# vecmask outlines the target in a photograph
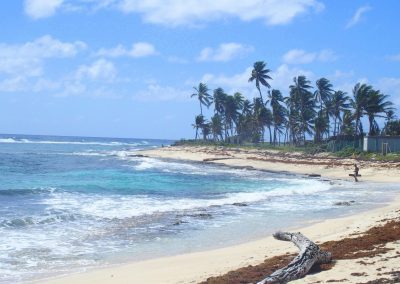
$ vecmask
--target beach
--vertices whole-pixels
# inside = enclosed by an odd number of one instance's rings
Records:
[[[284,254],[298,252],[293,244],[274,240],[270,235],[265,238],[237,245],[210,250],[133,262],[127,264],[97,269],[87,272],[38,282],[48,284],[79,283],[198,283],[204,281],[210,277],[222,275],[230,271],[251,265],[256,265],[271,257]],[[399,163],[374,162],[360,161],[356,159],[339,159],[319,155],[311,157],[297,153],[286,154],[275,151],[263,151],[255,149],[242,150],[234,148],[226,149],[219,147],[201,147],[175,146],[142,151],[138,152],[141,156],[168,159],[223,164],[231,167],[251,170],[254,169],[278,172],[287,172],[305,175],[319,175],[323,178],[345,180],[352,180],[348,175],[352,171],[354,162],[360,166],[361,182],[380,182],[383,191],[386,183],[394,183],[399,182]],[[399,259],[399,242],[395,240],[384,245],[392,249],[375,256],[349,260],[340,260],[336,262],[332,269],[311,275],[292,283],[324,283],[329,280],[341,281],[348,283],[366,283],[371,280],[384,278],[393,279],[398,275]],[[399,220],[400,197],[396,196],[384,206],[353,215],[332,219],[328,219],[307,225],[300,228],[295,226],[284,229],[299,231],[318,244],[329,241],[338,240],[348,237],[353,237],[373,227],[381,225],[391,220]]]
[[[325,153],[313,155],[309,155],[299,152],[284,152],[277,150],[266,150],[230,148],[193,146],[176,146],[149,150],[141,154],[151,157],[176,159],[203,162],[221,164],[236,167],[251,167],[255,169],[279,172],[287,172],[306,175],[317,174],[327,178],[346,180],[355,180],[347,174],[352,174],[354,169],[354,163],[360,167],[363,181],[369,181],[386,183],[399,182],[400,166],[400,162],[363,161],[356,158],[341,158],[333,157]]]

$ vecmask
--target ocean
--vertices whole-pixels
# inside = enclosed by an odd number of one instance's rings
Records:
[[[289,174],[240,169],[207,164],[157,159],[137,156],[139,150],[167,146],[174,141],[164,140],[14,135],[0,135],[0,283],[19,283],[132,261],[204,250],[237,244],[267,236],[277,230],[294,227],[329,218],[351,214],[379,206],[389,200],[399,189],[398,185],[382,185],[362,182],[357,184],[338,180],[334,181]],[[349,202],[351,206],[337,205],[343,201]]]

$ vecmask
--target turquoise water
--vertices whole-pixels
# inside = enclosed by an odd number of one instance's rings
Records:
[[[10,135],[0,135],[0,283],[14,283],[85,270],[90,268],[129,261],[201,250],[234,244],[264,236],[276,230],[306,222],[368,209],[385,201],[399,189],[397,185],[387,185],[383,188],[373,184],[356,184],[339,181],[334,182],[289,175],[256,171],[238,170],[217,166],[141,157],[135,156],[138,150],[168,145],[172,141],[160,140]],[[355,200],[354,205],[349,207],[337,206],[335,202]]]

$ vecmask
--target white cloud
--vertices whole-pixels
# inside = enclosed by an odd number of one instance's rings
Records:
[[[254,83],[248,81],[253,67],[248,67],[243,72],[235,74],[229,76],[224,74],[217,75],[209,73],[203,75],[199,81],[208,84],[209,88],[214,89],[221,86],[227,93],[232,94],[238,91],[248,98],[251,98],[259,96],[259,92],[256,88]],[[290,86],[293,82],[293,78],[300,75],[306,76],[308,80],[315,81],[315,75],[310,71],[297,68],[292,68],[285,64],[278,66],[277,70],[269,74],[273,79],[269,81],[272,88],[281,90],[284,95],[287,95]],[[262,88],[263,97],[267,95],[265,88]]]
[[[283,55],[283,62],[287,64],[306,64],[311,63],[315,61],[325,62],[334,61],[338,58],[337,57],[332,50],[326,49],[322,50],[318,52],[307,52],[303,50],[299,49],[292,49]]]
[[[27,76],[38,76],[42,74],[43,59],[48,58],[54,58],[73,57],[80,51],[86,48],[86,44],[80,41],[76,41],[71,43],[67,42],[63,42],[48,35],[46,35],[32,41],[21,44],[8,44],[0,43],[0,60],[2,63],[0,66],[0,73],[15,74]]]
[[[370,6],[366,5],[359,8],[357,10],[353,16],[349,21],[346,26],[346,29],[350,28],[358,23],[361,19],[363,15],[364,14],[372,9]]]
[[[26,88],[27,83],[24,77],[18,76],[16,76],[16,77],[4,79],[3,81],[0,81],[0,92],[15,92],[23,90]]]
[[[392,77],[385,77],[378,80],[377,83],[376,87],[380,89],[384,94],[390,95],[390,100],[395,103],[395,105],[400,111],[400,78]]]
[[[240,57],[254,50],[252,46],[243,45],[238,43],[230,42],[232,43],[224,43],[220,44],[218,48],[214,49],[209,47],[204,48],[200,53],[197,60],[202,61],[229,61],[235,58]]]
[[[158,53],[153,45],[149,43],[145,42],[138,42],[131,45],[133,46],[129,49],[125,48],[123,45],[119,45],[113,48],[109,49],[101,49],[97,52],[97,56],[116,57],[121,57],[126,56],[136,58],[141,57],[145,57],[158,54]]]
[[[167,61],[171,63],[182,64],[186,64],[190,62],[184,58],[176,56],[169,56],[168,58],[167,56]]]
[[[71,12],[82,10],[80,9],[95,11],[99,9],[117,9],[125,13],[136,13],[142,15],[143,21],[148,23],[165,25],[170,26],[195,25],[222,19],[231,18],[237,18],[243,21],[263,20],[267,25],[278,25],[287,24],[291,22],[300,15],[312,12],[318,12],[325,8],[323,4],[317,0],[255,0],[237,1],[221,0],[217,1],[211,0],[153,0],[149,1],[135,0],[79,0],[72,3],[61,0],[26,0],[25,5],[25,12],[30,16],[34,18],[41,18],[53,15],[60,7]]]
[[[387,56],[386,58],[389,60],[394,61],[400,61],[400,54],[396,54],[396,55]]]
[[[29,16],[35,19],[43,18],[51,16],[55,13],[58,8],[62,5],[63,1],[64,0],[25,0],[24,7],[25,13]]]
[[[162,86],[155,82],[149,82],[144,90],[138,91],[133,97],[134,100],[143,101],[186,101],[190,99],[191,90],[178,89],[174,87],[170,86]]]
[[[117,71],[113,63],[110,61],[103,59],[98,59],[90,65],[81,65],[76,72],[76,77],[79,81],[83,79],[88,78],[92,80],[100,80],[111,81],[116,78]]]
[[[243,21],[262,20],[269,25],[278,25],[290,23],[296,17],[301,14],[311,11],[320,11],[325,6],[316,0],[260,0],[232,1],[224,0],[220,1],[210,0],[155,0],[151,1],[129,0],[122,0],[119,5],[120,9],[126,13],[141,13],[144,21],[149,23],[166,25],[170,26],[187,25],[195,24],[217,20],[229,17],[238,18]]]
[[[302,75],[306,76],[308,80],[309,80],[313,83],[315,81],[316,77],[312,71],[296,68],[289,67],[289,66],[285,64],[281,64],[275,71],[271,73],[271,77],[274,79],[270,82],[272,88],[281,90],[283,94],[287,95],[287,94],[289,90],[289,86],[293,84],[293,78]]]

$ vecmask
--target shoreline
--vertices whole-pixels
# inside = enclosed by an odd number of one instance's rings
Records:
[[[290,243],[275,241],[271,235],[260,239],[232,246],[172,256],[158,258],[90,270],[86,272],[54,278],[34,281],[33,283],[58,284],[71,283],[79,284],[88,283],[196,283],[203,281],[212,276],[218,276],[242,267],[259,264],[267,258],[283,254],[296,252],[296,248]],[[399,218],[400,196],[397,196],[384,206],[375,208],[369,211],[337,218],[322,220],[302,227],[301,232],[317,243],[341,239],[367,230],[377,225],[381,220]],[[162,158],[218,164],[230,167],[243,168],[259,170],[268,170],[272,162],[251,159],[247,159],[245,154],[239,152],[235,157],[228,151],[215,153],[206,148],[199,151],[193,147],[167,147],[150,150],[140,151],[142,156],[154,158]],[[303,175],[321,173],[321,178],[352,180],[340,173],[347,168],[337,167],[329,167],[321,169],[321,165],[309,165],[299,164],[291,166],[282,162],[286,167],[284,172]],[[364,165],[361,170],[363,175],[363,180],[382,183],[388,182],[392,183],[399,180],[396,176],[398,169],[390,170],[380,170],[372,176],[364,175],[364,169],[367,173],[375,171],[374,167],[369,168]],[[324,271],[301,279],[299,283],[305,283],[309,281],[320,281],[325,279],[329,273],[339,273],[349,274],[349,264],[344,261],[339,261],[332,270]],[[273,162],[273,171],[280,172],[283,166]],[[380,175],[384,172],[388,175]],[[355,280],[361,281],[360,277]],[[384,180],[385,176],[390,178]],[[253,151],[251,155],[256,155]],[[385,262],[388,267],[389,262]],[[351,281],[347,275],[347,280]]]
[[[159,148],[148,150],[141,150],[139,155],[133,156],[156,158],[172,159],[190,162],[197,162],[228,166],[234,168],[253,169],[257,170],[274,172],[307,175],[317,174],[324,178],[352,181],[355,180],[347,175],[353,173],[355,164],[359,165],[361,176],[360,181],[367,181],[383,183],[394,183],[400,181],[400,162],[388,162],[359,160],[356,158],[342,158],[332,157],[326,154],[308,155],[297,152],[284,153],[277,150],[264,150],[232,148],[226,148],[218,146],[168,146],[170,147]]]

